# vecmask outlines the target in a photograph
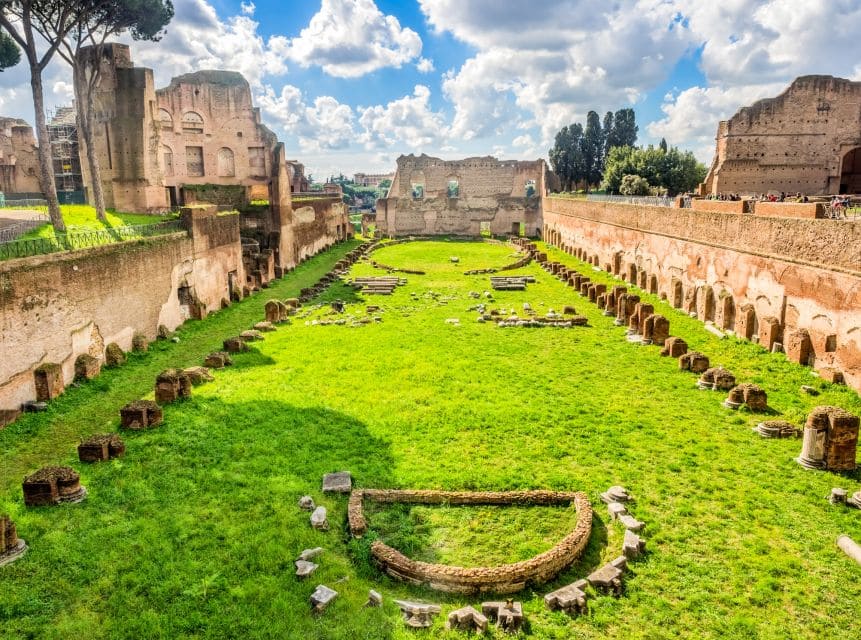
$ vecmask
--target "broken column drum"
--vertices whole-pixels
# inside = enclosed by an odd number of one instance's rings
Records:
[[[815,408],[810,414],[804,427],[802,449],[798,462],[803,466],[814,469],[827,469],[837,471],[853,471],[856,466],[856,453],[859,429],[859,418],[849,412],[837,407],[824,406]]]

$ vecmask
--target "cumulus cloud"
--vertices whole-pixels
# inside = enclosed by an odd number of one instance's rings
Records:
[[[303,67],[320,66],[325,73],[335,77],[348,78],[359,77],[385,67],[398,67],[419,57],[422,50],[422,42],[418,34],[410,28],[402,28],[396,16],[383,14],[373,0],[322,0],[321,7],[298,37],[291,40],[285,54]]]
[[[416,69],[421,73],[429,73],[435,71],[435,66],[433,60],[421,57],[416,65]]]
[[[257,100],[267,116],[275,120],[288,135],[297,138],[301,149],[305,151],[336,150],[348,148],[355,136],[354,128],[355,118],[352,108],[329,96],[318,96],[311,104],[307,103],[300,89],[289,84],[282,87],[279,94],[271,86],[267,86]]]
[[[285,53],[288,39],[278,35],[265,39],[258,33],[258,23],[252,18],[253,4],[243,5],[242,14],[229,17],[222,22],[213,6],[205,0],[187,0],[176,4],[176,15],[167,28],[167,33],[159,43],[127,41],[132,45],[133,56],[136,64],[153,68],[158,86],[166,85],[172,77],[197,69],[220,69],[238,71],[254,86],[262,86],[263,78],[268,75],[276,76],[286,74]]]
[[[430,108],[430,89],[423,85],[416,85],[412,95],[403,97],[387,104],[364,108],[358,120],[364,130],[360,138],[367,149],[383,149],[399,144],[409,149],[416,150],[439,144],[445,133],[445,125],[443,116]]]

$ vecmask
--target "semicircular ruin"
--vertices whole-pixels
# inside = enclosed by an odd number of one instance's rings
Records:
[[[528,491],[494,492],[461,492],[426,490],[365,490],[353,490],[349,499],[348,516],[351,534],[359,539],[367,532],[368,526],[363,510],[364,500],[389,503],[503,506],[520,505],[544,506],[574,504],[577,512],[577,523],[572,531],[552,548],[530,559],[508,564],[486,567],[461,567],[415,561],[377,539],[371,546],[372,557],[384,572],[397,579],[441,591],[460,593],[477,593],[481,592],[514,593],[523,589],[529,584],[539,584],[549,581],[580,558],[589,540],[592,526],[592,506],[584,492]]]

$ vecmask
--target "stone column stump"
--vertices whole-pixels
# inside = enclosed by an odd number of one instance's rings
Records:
[[[42,402],[47,402],[54,399],[63,393],[64,389],[63,375],[61,365],[54,363],[42,363],[34,372],[37,401]]]
[[[80,478],[78,473],[69,467],[45,467],[24,478],[22,485],[25,505],[32,506],[54,505],[64,502],[80,502],[86,495],[86,489],[80,485]]]
[[[155,402],[147,400],[139,400],[127,404],[120,411],[122,427],[127,429],[136,430],[151,428],[160,425],[163,421],[163,412],[160,406]]]

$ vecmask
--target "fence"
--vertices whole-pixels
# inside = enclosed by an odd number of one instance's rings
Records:
[[[614,195],[586,194],[587,201],[643,205],[666,207],[674,207],[675,203],[674,199],[667,196],[632,196]]]
[[[39,214],[32,214],[29,218],[21,220],[11,225],[0,229],[0,243],[6,243],[14,240],[28,231],[49,222],[49,217]]]
[[[132,225],[98,230],[61,233],[54,236],[11,241],[0,244],[0,260],[14,259],[63,251],[74,251],[109,244],[167,234],[184,230],[180,220],[145,225]]]
[[[9,208],[19,208],[42,207],[47,207],[47,201],[43,199],[34,198],[32,199],[4,199],[2,206]]]

